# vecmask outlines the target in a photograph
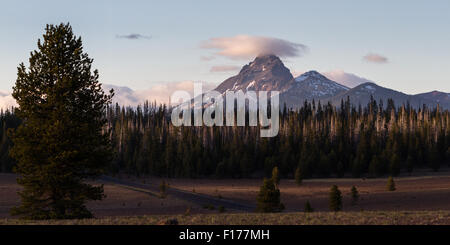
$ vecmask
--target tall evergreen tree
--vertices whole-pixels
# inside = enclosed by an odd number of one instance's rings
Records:
[[[295,176],[295,180],[296,184],[300,186],[302,184],[303,178],[303,174],[301,170],[300,166],[296,168],[295,174],[294,178]]]
[[[104,198],[103,186],[94,186],[85,182],[86,179],[95,179],[101,175],[106,165],[110,163],[112,156],[110,142],[105,130],[106,119],[105,113],[114,93],[105,94],[98,80],[98,70],[91,71],[92,61],[83,51],[82,40],[74,36],[70,24],[47,25],[43,40],[38,41],[38,50],[31,53],[28,70],[22,62],[18,68],[18,77],[12,94],[19,106],[16,113],[23,122],[11,135],[14,144],[11,150],[11,156],[18,162],[14,172],[19,173],[18,183],[24,187],[19,193],[21,198],[21,205],[12,209],[12,214],[31,219],[51,219],[84,218],[93,217],[85,205],[86,201]]]
[[[333,212],[341,211],[342,209],[342,196],[341,192],[336,185],[333,185],[330,190],[329,197],[329,205],[330,211],[335,211]]]
[[[274,167],[272,171],[272,176],[271,178],[275,186],[278,187],[278,186],[280,182],[280,176],[279,172],[278,167]]]
[[[278,212],[284,210],[283,206],[280,201],[280,193],[279,189],[277,189],[272,179],[264,179],[263,185],[260,188],[260,192],[258,193],[257,200],[257,211],[260,212]]]

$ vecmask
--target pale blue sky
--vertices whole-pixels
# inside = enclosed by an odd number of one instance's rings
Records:
[[[70,22],[76,34],[83,38],[85,49],[94,60],[94,67],[99,69],[102,82],[138,89],[148,88],[158,82],[172,82],[190,80],[219,83],[236,72],[210,73],[211,66],[241,66],[251,60],[234,60],[218,56],[212,61],[204,61],[200,57],[213,55],[215,51],[201,48],[200,43],[211,38],[244,35],[272,37],[308,46],[309,52],[301,57],[282,58],[286,65],[292,71],[306,71],[312,69],[325,72],[339,69],[373,80],[380,85],[410,93],[438,90],[450,92],[450,0],[350,1],[210,1],[83,1],[42,0],[38,1],[1,1],[0,16],[0,90],[11,90],[16,77],[16,67],[20,62],[28,60],[29,52],[35,49],[37,40],[42,34],[46,23]],[[363,61],[363,56],[374,52],[388,58],[388,63],[378,64]],[[117,37],[117,35],[141,34],[153,38],[132,40]]]

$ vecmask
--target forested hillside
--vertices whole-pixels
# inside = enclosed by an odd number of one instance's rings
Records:
[[[416,167],[437,170],[450,163],[450,113],[436,108],[423,107],[417,110],[407,105],[396,107],[393,100],[389,100],[387,105],[372,100],[367,106],[354,107],[347,99],[338,109],[330,104],[324,105],[305,102],[303,106],[296,110],[282,110],[280,118],[280,134],[273,138],[260,138],[258,127],[174,127],[170,122],[170,113],[168,107],[149,103],[136,108],[113,106],[107,111],[109,133],[115,148],[115,157],[108,171],[141,175],[146,174],[159,176],[200,178],[205,177],[228,177],[239,178],[269,175],[274,166],[278,166],[282,175],[286,177],[293,177],[298,167],[303,177],[360,176],[373,177],[388,174],[396,175],[402,172],[412,172]],[[11,171],[12,161],[6,156],[10,143],[5,132],[7,128],[18,126],[18,120],[9,112],[2,112],[0,121],[1,131],[0,159],[2,171]]]

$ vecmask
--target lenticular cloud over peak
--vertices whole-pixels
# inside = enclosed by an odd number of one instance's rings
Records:
[[[361,84],[366,83],[374,83],[374,82],[365,78],[352,73],[348,73],[342,70],[335,70],[331,71],[322,73],[329,79],[339,83],[350,88],[353,88]]]
[[[232,59],[250,59],[260,55],[274,54],[280,57],[296,57],[301,56],[309,49],[305,45],[276,38],[259,36],[239,35],[231,37],[220,37],[212,38],[202,43],[201,47],[205,49],[213,49],[218,51],[216,54]]]

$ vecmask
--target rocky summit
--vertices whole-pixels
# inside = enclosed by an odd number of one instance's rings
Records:
[[[294,79],[289,69],[285,67],[282,61],[276,55],[264,55],[256,57],[254,61],[244,66],[241,70],[238,75],[229,78],[219,85],[215,90],[221,93],[225,93],[227,91],[234,91],[243,90],[244,92],[248,90],[259,91],[285,91],[294,83]]]

